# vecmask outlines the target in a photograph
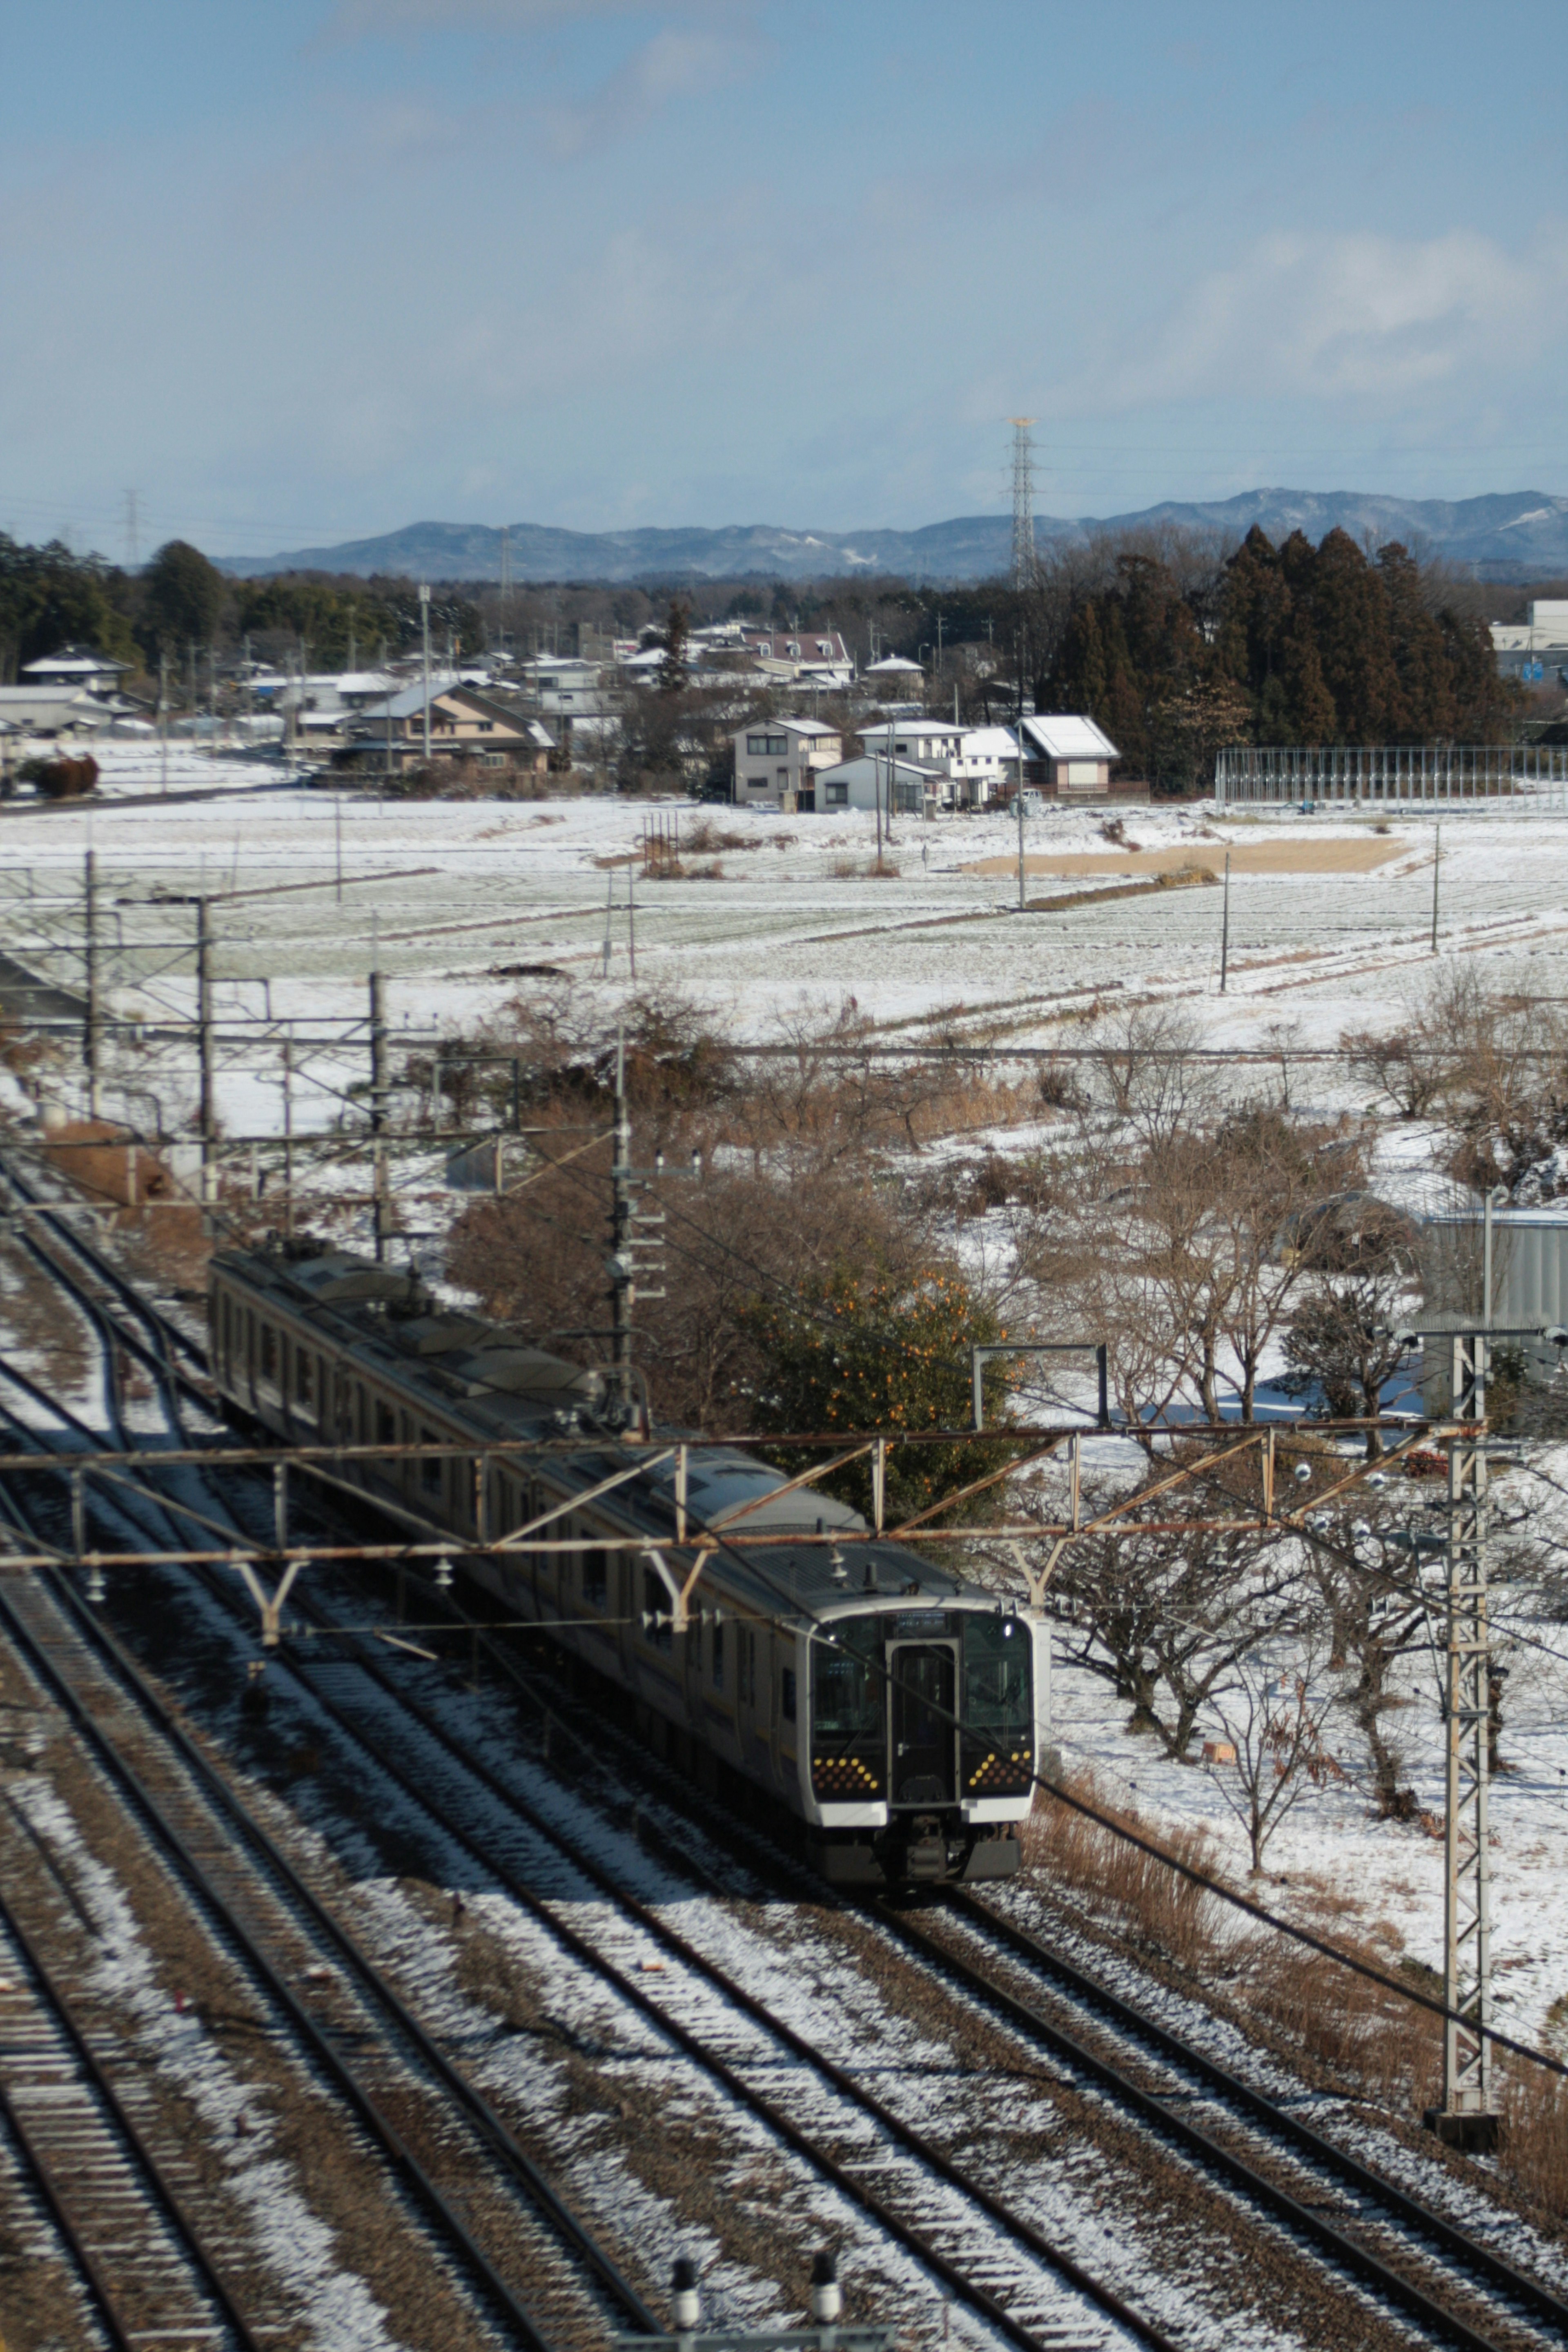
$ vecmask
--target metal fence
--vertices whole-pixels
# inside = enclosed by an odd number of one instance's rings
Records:
[[[1273,805],[1388,806],[1444,808],[1515,803],[1521,810],[1568,811],[1568,750],[1531,747],[1459,745],[1361,746],[1341,744],[1277,748],[1228,747],[1216,753],[1215,793],[1217,806]]]

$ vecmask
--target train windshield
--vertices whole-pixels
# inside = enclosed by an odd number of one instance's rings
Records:
[[[834,1629],[834,1643],[814,1642],[814,1738],[822,1741],[859,1739],[881,1734],[884,1706],[879,1627],[870,1615],[840,1621]]]
[[[1026,1625],[1014,1617],[965,1612],[963,1619],[963,1699],[962,1717],[964,1730],[994,1747],[1010,1749],[1031,1738],[1033,1727],[1031,1642]]]

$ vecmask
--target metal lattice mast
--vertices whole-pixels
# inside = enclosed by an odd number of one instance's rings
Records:
[[[1023,588],[1032,580],[1035,565],[1035,553],[1032,497],[1034,469],[1030,427],[1035,419],[1029,417],[1016,417],[1010,420],[1014,427],[1013,467],[1012,578],[1015,587]]]
[[[1496,2137],[1488,2028],[1490,2021],[1489,1785],[1490,1719],[1487,1554],[1487,1465],[1484,1423],[1489,1343],[1486,1333],[1475,1330],[1452,1336],[1452,1415],[1463,1426],[1448,1438],[1448,1516],[1446,1672],[1444,1696],[1446,1768],[1445,2003],[1451,2014],[1445,2025],[1443,2107],[1429,2119],[1443,2139],[1469,2147],[1489,2147]]]

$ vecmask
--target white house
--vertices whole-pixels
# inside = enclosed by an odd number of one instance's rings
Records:
[[[889,771],[892,770],[892,813],[922,815],[931,806],[941,805],[951,788],[950,779],[941,767],[888,756],[872,749],[863,755],[823,770],[817,774],[816,807],[819,811],[889,808]]]
[[[1064,796],[1103,796],[1110,789],[1110,768],[1121,756],[1118,749],[1089,718],[1065,714],[1047,714],[1021,719],[1026,767],[1026,781],[1040,784],[1050,794]]]
[[[68,688],[101,695],[112,695],[131,666],[69,644],[56,654],[33,660],[23,667],[21,677],[24,684],[51,688]]]
[[[894,656],[889,656],[870,666],[862,673],[865,683],[878,693],[879,698],[886,703],[921,696],[924,688],[924,673],[920,664]]]
[[[29,684],[0,687],[0,717],[21,733],[39,738],[53,739],[68,735],[99,733],[109,727],[116,714],[111,706],[78,687]]]
[[[1568,600],[1542,600],[1531,603],[1526,625],[1491,624],[1489,633],[1499,672],[1505,677],[1516,677],[1527,681],[1542,679],[1548,667],[1558,669],[1568,656]]]
[[[803,719],[771,718],[750,722],[733,734],[735,767],[734,798],[737,804],[771,801],[808,813],[816,808],[816,787],[818,772],[837,766],[842,759],[841,735],[823,722]]]
[[[858,739],[867,753],[904,758],[941,772],[950,786],[941,796],[946,805],[984,806],[1005,782],[1017,760],[1016,738],[1005,727],[972,728],[921,716],[888,721],[858,730]]]

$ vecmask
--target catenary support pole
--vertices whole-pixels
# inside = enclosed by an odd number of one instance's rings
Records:
[[[84,861],[84,971],[86,1007],[83,1038],[83,1055],[87,1080],[89,1118],[97,1119],[100,1112],[100,1076],[102,1026],[97,919],[97,894],[94,850],[88,846]]]
[[[1017,734],[1016,798],[1017,848],[1017,885],[1019,911],[1025,910],[1026,903],[1024,793],[1024,767],[1021,700]]]
[[[1437,954],[1439,904],[1439,889],[1441,857],[1441,825],[1439,821],[1436,827],[1430,951],[1434,957]]]
[[[1228,965],[1228,919],[1231,863],[1231,854],[1228,848],[1225,856],[1222,908],[1222,936],[1219,993],[1226,993]]]
[[[384,977],[379,967],[378,923],[373,950],[374,966],[369,977],[371,1082],[371,1121],[374,1158],[374,1256],[378,1263],[384,1260],[386,1250],[386,1031]]]
[[[286,1028],[282,1047],[282,1108],[283,1139],[284,1233],[287,1237],[292,1237],[294,1223],[292,1080],[293,1069],[293,1048],[292,1027],[290,1023]]]
[[[201,1195],[204,1205],[210,1203],[216,1194],[216,1118],[214,1094],[214,1054],[211,952],[210,904],[205,896],[196,898],[196,1021],[199,1080],[198,1118],[201,1160]]]
[[[1446,1441],[1448,1466],[1447,1592],[1444,1701],[1446,1768],[1445,1889],[1445,2023],[1442,2107],[1426,2111],[1426,2124],[1447,2144],[1480,2153],[1494,2147],[1499,2137],[1491,2081],[1489,1811],[1490,1687],[1487,1581],[1487,1464],[1483,1423],[1490,1344],[1485,1332],[1460,1332],[1451,1336],[1452,1418],[1465,1426]]]
[[[431,755],[431,698],[429,623],[430,588],[428,583],[421,583],[418,590],[421,621],[423,662],[423,753],[425,764],[428,767]]]

